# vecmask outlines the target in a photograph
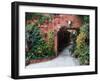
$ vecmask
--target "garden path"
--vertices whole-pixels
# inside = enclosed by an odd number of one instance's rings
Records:
[[[70,45],[64,49],[59,55],[58,57],[52,60],[45,62],[38,63],[34,64],[31,64],[26,67],[26,69],[39,68],[43,68],[54,67],[58,67],[71,66],[78,66],[79,64],[79,60],[75,58],[72,56],[70,51],[69,51],[71,47],[71,45]]]

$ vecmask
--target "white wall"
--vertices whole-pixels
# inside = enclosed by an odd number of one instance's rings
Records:
[[[10,68],[11,63],[9,62],[11,62],[10,58],[11,60],[11,41],[10,43],[11,39],[11,2],[15,0],[1,0],[0,3],[0,81],[12,81],[14,80],[10,78],[10,70],[11,66]],[[36,81],[48,81],[46,80],[50,81],[52,80],[53,81],[95,81],[93,80],[98,81],[100,80],[100,73],[97,75],[88,75],[76,76],[72,76],[60,77],[46,78],[34,79]],[[95,6],[99,6],[99,7],[99,9],[97,10],[100,10],[100,8],[99,4],[100,6],[100,0],[20,0],[23,1],[38,2],[52,3],[65,4],[83,5],[89,5],[87,6],[91,5],[90,6],[94,5]],[[100,59],[98,60],[99,61],[98,65],[99,67],[97,68],[100,68]],[[99,50],[98,57],[100,58],[100,51]],[[99,31],[100,29],[99,27],[100,25],[99,23],[98,29]],[[33,79],[29,79],[30,81],[34,80]],[[100,17],[100,15],[98,17],[99,19]],[[100,36],[99,38],[99,42],[100,40]],[[98,44],[99,46],[100,44],[100,42]],[[28,81],[28,79],[26,79],[26,81]],[[99,22],[100,20],[100,18],[98,21]],[[100,13],[100,11],[99,11],[99,15]],[[100,32],[98,33],[99,35],[100,33]],[[100,47],[100,46],[98,47],[99,49]]]

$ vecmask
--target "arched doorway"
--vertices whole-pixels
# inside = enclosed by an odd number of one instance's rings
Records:
[[[58,40],[57,38],[58,42],[57,40],[57,46],[58,52],[62,51],[65,47],[69,45],[71,39],[70,38],[70,32],[66,30],[68,29],[65,27],[61,27],[58,32],[57,35]]]

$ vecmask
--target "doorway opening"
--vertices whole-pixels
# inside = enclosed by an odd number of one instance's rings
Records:
[[[58,48],[57,46],[58,52],[60,52],[66,47],[70,44],[71,39],[70,37],[71,33],[69,31],[68,32],[66,27],[65,27],[61,27],[57,34],[58,41],[57,42]]]

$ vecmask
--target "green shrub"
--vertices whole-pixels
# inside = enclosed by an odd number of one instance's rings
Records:
[[[25,32],[26,36],[25,35],[26,41],[25,39],[28,51],[26,51],[26,58],[33,59],[34,58],[38,58],[39,56],[39,58],[43,56],[43,46],[45,43],[45,41],[43,39],[41,33],[40,35],[40,31],[38,27],[34,25],[30,25],[26,26],[26,34]],[[27,29],[27,27],[28,27],[28,28]],[[30,30],[29,31],[29,29],[30,29]],[[30,56],[29,57],[29,55],[30,55]]]
[[[79,58],[81,66],[83,64],[87,65],[88,63],[89,65],[89,40],[88,42],[89,38],[89,28],[88,30],[89,26],[90,25],[86,24],[84,25],[80,28],[80,32],[78,36],[77,35],[76,45],[75,49],[74,54],[75,57]]]
[[[27,50],[26,51],[26,55],[25,53],[26,57],[26,60],[35,59],[41,58],[45,58],[51,56],[55,55],[54,54],[54,51],[53,46],[54,48],[53,44],[54,46],[53,35],[52,31],[50,32],[48,32],[48,37],[49,39],[47,43],[45,40],[44,41],[42,34],[41,36],[41,32],[38,26],[38,24],[43,24],[45,21],[46,20],[50,21],[51,19],[51,17],[50,16],[46,16],[40,13],[26,13],[26,21],[29,20],[33,19],[34,17],[37,21],[34,25],[32,24],[26,24],[25,31],[25,45]]]
[[[26,60],[37,59],[42,58],[46,58],[52,56],[54,56],[54,47],[53,49],[54,45],[53,32],[52,31],[48,32],[48,42],[47,42],[44,40],[42,34],[41,36],[41,32],[40,29],[35,25],[30,25],[32,24],[28,25],[27,24],[25,31],[26,29],[25,35],[26,33],[25,39],[26,45],[28,50],[26,50]]]

